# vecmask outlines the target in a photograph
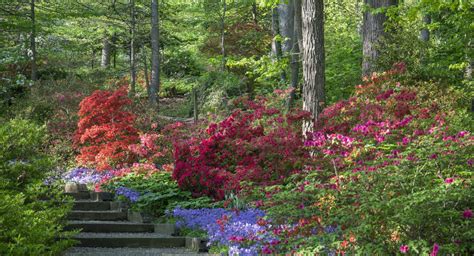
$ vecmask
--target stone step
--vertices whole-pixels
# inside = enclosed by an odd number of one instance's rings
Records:
[[[217,254],[199,253],[191,251],[187,249],[181,248],[108,248],[86,247],[74,247],[69,249],[65,252],[65,256],[129,256],[223,256],[227,254]]]
[[[151,233],[155,232],[155,225],[153,224],[135,223],[131,222],[119,221],[69,221],[65,229],[68,230],[78,229],[82,229],[81,232],[111,233],[140,233],[138,232],[147,233]]]
[[[73,210],[86,211],[102,211],[111,210],[112,208],[111,206],[112,202],[106,201],[75,201],[73,206]]]
[[[76,200],[89,200],[91,199],[90,192],[79,192],[75,193],[64,193],[65,195],[73,197]]]
[[[81,233],[75,236],[75,240],[80,241],[75,247],[96,247],[117,248],[121,247],[134,248],[184,248],[186,244],[186,240],[185,237],[176,237],[161,235],[154,233]]]
[[[101,201],[113,201],[114,199],[114,195],[113,193],[105,192],[88,192],[90,191],[86,192],[66,193],[63,194],[73,197],[76,200],[82,200]]]
[[[113,201],[114,199],[114,195],[113,193],[105,192],[90,192],[90,194],[91,200],[96,201]]]
[[[127,218],[127,213],[120,211],[71,211],[68,215],[68,220],[100,220],[109,221],[122,220],[126,220]]]

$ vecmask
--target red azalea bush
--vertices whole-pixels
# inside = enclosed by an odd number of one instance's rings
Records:
[[[98,170],[103,170],[121,166],[126,163],[132,163],[134,160],[134,156],[130,151],[129,146],[138,142],[138,133],[134,126],[135,116],[131,112],[127,111],[127,107],[131,104],[131,100],[127,96],[126,86],[114,91],[104,91],[98,90],[82,100],[78,114],[80,118],[74,138],[74,145],[81,152],[77,157],[77,161],[82,164],[95,166]]]
[[[301,120],[309,115],[301,112],[285,114],[275,108],[268,107],[267,101],[263,99],[252,101],[243,98],[234,102],[242,108],[234,110],[230,116],[218,123],[211,123],[206,130],[206,134],[201,134],[200,138],[192,138],[175,143],[175,168],[173,175],[181,188],[191,191],[196,195],[208,195],[222,200],[227,192],[234,192],[240,190],[240,182],[249,181],[264,185],[279,183],[291,174],[302,169],[307,153],[304,149],[301,133]]]

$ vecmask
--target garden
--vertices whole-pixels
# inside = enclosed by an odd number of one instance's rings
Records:
[[[38,24],[34,25],[35,3],[0,6],[0,28],[10,29],[0,39],[5,44],[0,55],[0,255],[63,255],[78,244],[76,237],[81,230],[67,229],[75,201],[63,191],[67,184],[81,184],[89,191],[112,194],[115,201],[157,223],[174,225],[179,236],[203,239],[208,254],[242,255],[474,255],[474,230],[473,217],[474,123],[472,65],[472,18],[472,5],[461,1],[409,1],[388,6],[368,6],[382,1],[321,1],[324,15],[323,67],[317,54],[310,54],[312,33],[319,39],[318,29],[307,29],[308,24],[318,27],[308,5],[319,6],[317,1],[204,1],[198,4],[137,1],[86,1],[80,4],[40,1],[36,3]],[[375,43],[366,41],[371,16],[383,15],[385,21],[380,24],[385,32]],[[31,28],[38,33],[36,42],[15,46]],[[161,16],[158,52],[154,51],[155,15]],[[298,41],[298,9],[303,9],[303,46]],[[32,11],[30,27],[20,16],[21,11]],[[37,61],[31,55],[34,44],[43,52]],[[84,46],[92,48],[93,56],[85,55]],[[376,56],[366,52],[367,45],[373,48]],[[289,35],[284,21],[292,21]],[[337,5],[350,10],[346,17]],[[53,10],[70,10],[59,16]],[[363,8],[383,8],[373,13]],[[96,48],[102,50],[102,57],[95,55]],[[362,36],[356,29],[364,25]],[[322,41],[314,40],[316,49]]]

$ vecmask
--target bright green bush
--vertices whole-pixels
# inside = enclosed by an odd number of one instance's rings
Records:
[[[51,186],[46,186],[42,183],[52,166],[52,161],[46,156],[41,153],[45,141],[44,128],[28,121],[15,119],[0,125],[0,202],[0,255],[56,255],[71,245],[72,241],[68,239],[69,233],[63,232],[64,218],[71,206],[60,194],[59,189]]]
[[[131,173],[123,177],[118,177],[114,179],[109,183],[102,186],[105,190],[114,192],[125,190],[128,192],[118,198],[131,203],[132,209],[142,212],[150,214],[156,217],[163,216],[166,210],[175,208],[179,206],[182,208],[199,208],[208,207],[213,201],[209,198],[205,197],[193,198],[190,192],[180,190],[175,180],[171,179],[171,173],[165,172],[155,172],[150,175]],[[134,192],[138,192],[139,198],[133,198],[128,195],[136,193]]]

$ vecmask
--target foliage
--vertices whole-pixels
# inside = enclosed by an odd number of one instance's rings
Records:
[[[54,187],[45,187],[42,182],[47,172],[51,169],[52,163],[51,159],[42,153],[41,149],[45,140],[45,128],[24,120],[13,119],[0,126],[0,173],[0,199],[2,203],[0,207],[0,255],[23,255],[27,254],[46,255],[55,255],[72,245],[69,234],[62,231],[66,214],[70,207],[64,197],[59,194],[59,189]],[[44,198],[52,199],[46,202]]]
[[[181,78],[185,76],[197,76],[200,74],[201,70],[196,61],[191,51],[170,51],[165,53],[162,72],[168,77]]]
[[[208,195],[222,200],[226,193],[240,190],[240,181],[253,181],[259,184],[266,185],[278,183],[290,174],[302,168],[306,153],[303,147],[300,131],[300,122],[307,114],[302,112],[283,114],[278,110],[265,104],[265,100],[253,101],[243,99],[234,103],[243,108],[234,110],[231,115],[219,123],[213,123],[209,125],[206,131],[208,135],[201,139],[193,138],[175,143],[175,169],[172,176],[177,180],[180,187],[191,192],[196,195]]]
[[[244,85],[237,76],[230,73],[222,73],[217,71],[213,71],[205,74],[200,78],[200,87],[198,88],[199,96],[200,111],[203,113],[209,112],[211,113],[215,113],[222,109],[226,109],[233,98],[243,95],[246,90]]]
[[[176,182],[171,177],[169,172],[160,171],[149,174],[131,172],[124,176],[111,179],[108,183],[103,184],[102,188],[109,191],[116,192],[116,195],[123,195],[122,199],[126,199],[131,205],[133,209],[147,213],[157,217],[162,216],[166,210],[180,205],[187,208],[196,208],[208,206],[212,201],[207,198],[201,198],[193,199],[190,193],[180,190]]]
[[[128,98],[126,88],[122,88],[115,91],[96,91],[91,95],[83,99],[80,104],[78,128],[74,136],[75,146],[81,151],[77,158],[80,163],[88,165],[95,165],[97,169],[101,170],[133,162],[133,156],[130,152],[128,146],[137,142],[138,138],[137,130],[133,126],[135,115],[127,111],[126,107],[132,103]]]
[[[472,47],[472,22],[470,22],[474,17],[472,11],[473,3],[469,1],[448,1],[435,0],[431,1],[417,1],[400,5],[389,13],[389,22],[387,22],[390,32],[383,42],[383,47],[380,47],[381,57],[377,64],[383,68],[388,68],[392,63],[403,60],[410,68],[408,75],[415,79],[428,81],[433,80],[448,83],[459,88],[469,89],[470,84],[472,88],[472,80],[464,74],[472,61],[473,52]],[[430,35],[430,41],[423,41],[419,39],[421,29],[426,29]],[[430,23],[422,23],[422,17],[430,17]]]
[[[399,64],[398,68],[372,78],[356,88],[356,97],[335,103],[324,110],[317,125],[318,129],[305,143],[313,153],[314,162],[312,167],[290,178],[287,185],[254,189],[254,199],[266,199],[255,203],[267,211],[268,216],[278,223],[296,223],[295,229],[281,233],[289,242],[284,251],[299,247],[302,253],[359,252],[374,254],[390,254],[398,252],[402,246],[417,254],[424,254],[431,251],[434,242],[441,254],[457,253],[468,254],[472,251],[472,220],[463,214],[472,208],[472,171],[473,136],[468,132],[463,131],[464,127],[473,127],[468,113],[452,110],[457,100],[452,92],[449,98],[428,89],[404,86],[395,79],[405,66]],[[331,233],[325,229],[332,226]]]

